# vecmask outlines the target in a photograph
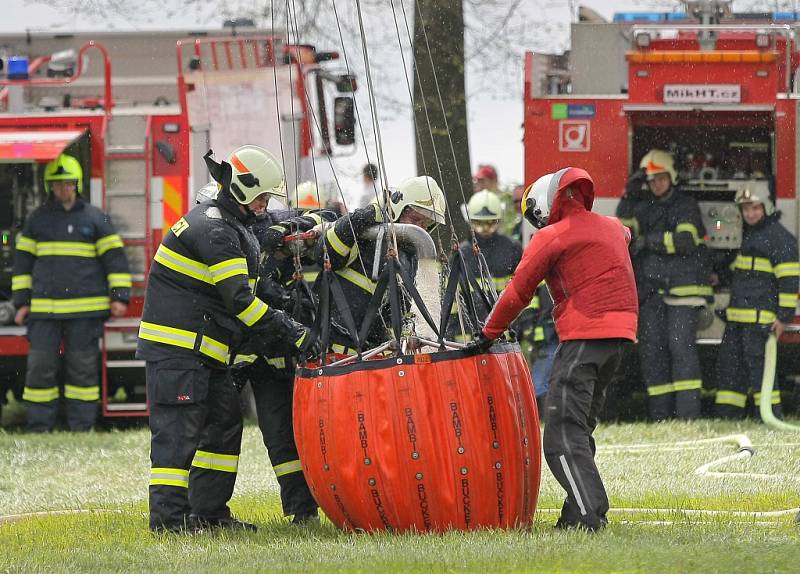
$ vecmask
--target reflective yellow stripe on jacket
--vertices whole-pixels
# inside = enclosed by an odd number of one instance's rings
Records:
[[[372,294],[375,290],[377,284],[366,276],[347,266],[346,268],[340,269],[334,273],[356,285],[362,289]]]
[[[729,322],[768,324],[772,324],[777,318],[776,314],[773,311],[752,309],[727,307],[726,312],[726,317]]]
[[[703,238],[699,236],[698,229],[694,224],[688,223],[679,223],[675,229],[675,233],[681,233],[686,232],[691,234],[693,241],[695,245],[700,245],[704,243]]]
[[[53,256],[59,256],[82,257],[93,258],[97,257],[96,245],[82,242],[57,242],[38,242],[36,245],[36,254],[38,257]]]
[[[37,242],[33,239],[21,234],[18,234],[16,242],[16,249],[27,252],[35,256],[37,255]]]
[[[214,283],[211,273],[206,265],[182,255],[161,244],[158,249],[154,257],[154,261],[173,271],[177,272],[203,282],[210,284]]]
[[[110,298],[107,296],[96,296],[94,297],[88,297],[69,299],[54,299],[32,298],[30,313],[65,314],[108,310],[110,307]]]
[[[122,239],[118,234],[111,234],[100,239],[95,242],[97,254],[101,256],[108,251],[115,248],[123,248],[124,246]]]
[[[774,273],[773,267],[769,259],[758,257],[745,256],[738,254],[732,265],[733,269],[738,270],[743,270],[747,271],[751,270],[769,273]]]
[[[111,273],[107,275],[107,280],[109,288],[128,288],[132,287],[132,275],[129,273]]]
[[[141,321],[138,336],[143,339],[192,350],[194,350],[198,334],[187,330]],[[227,364],[229,359],[229,350],[228,346],[205,335],[201,339],[198,350],[202,353],[223,363]]]
[[[774,267],[774,271],[775,277],[779,279],[787,277],[800,276],[800,262],[787,262],[778,264]]]
[[[344,256],[350,252],[350,248],[343,242],[341,240],[335,232],[335,230],[333,227],[327,231],[326,236],[329,244],[339,255]]]
[[[233,258],[213,265],[208,268],[211,274],[214,283],[218,283],[226,279],[236,275],[241,275],[248,276],[248,270],[246,258]]]
[[[27,289],[32,289],[32,275],[17,275],[12,277],[12,291]]]
[[[237,315],[237,318],[250,328],[253,325],[267,313],[269,306],[257,297],[254,297],[250,305]]]

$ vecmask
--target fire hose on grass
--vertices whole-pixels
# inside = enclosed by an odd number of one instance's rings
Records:
[[[765,344],[765,358],[759,405],[759,410],[762,421],[771,428],[778,430],[793,432],[800,432],[800,426],[790,424],[777,418],[774,413],[772,407],[771,400],[774,383],[777,359],[777,340],[774,335],[770,335]]]

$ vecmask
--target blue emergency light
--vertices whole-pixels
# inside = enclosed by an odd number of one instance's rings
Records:
[[[623,12],[619,13],[615,13],[613,17],[613,22],[618,23],[653,23],[668,22],[683,21],[688,19],[688,14],[684,12],[676,12],[672,13],[664,12]]]
[[[29,78],[28,69],[28,58],[23,56],[13,56],[8,58],[7,63],[7,78],[13,80],[26,80]]]

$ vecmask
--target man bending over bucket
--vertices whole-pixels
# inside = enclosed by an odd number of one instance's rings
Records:
[[[561,343],[555,356],[545,410],[544,453],[550,470],[567,493],[556,527],[561,529],[580,528],[592,531],[602,529],[607,523],[608,497],[594,460],[595,444],[592,435],[606,395],[606,389],[619,365],[624,347],[635,340],[638,315],[638,299],[628,248],[630,233],[617,219],[590,212],[594,200],[593,180],[584,169],[569,167],[543,176],[525,190],[521,207],[523,215],[538,229],[527,247],[511,281],[503,292],[478,339],[471,345],[475,350],[486,351],[530,301],[541,280],[545,279],[554,301],[553,314]]]

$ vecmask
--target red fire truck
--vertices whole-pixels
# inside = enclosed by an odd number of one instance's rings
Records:
[[[525,171],[526,182],[568,164],[587,168],[597,184],[596,210],[613,216],[627,179],[650,148],[671,150],[680,169],[682,188],[698,200],[707,232],[706,243],[716,257],[736,251],[741,241],[742,221],[733,199],[737,190],[744,186],[768,188],[783,214],[781,222],[797,237],[800,209],[798,104],[800,100],[800,54],[796,37],[798,13],[735,14],[727,1],[684,2],[685,12],[618,14],[608,23],[586,9],[571,27],[572,46],[567,54],[554,55],[527,53],[525,63],[524,116]],[[786,383],[800,382],[800,316],[781,338],[779,366]],[[725,324],[708,313],[708,322],[698,334],[708,386],[713,382],[713,360]],[[716,287],[715,304],[719,310],[727,304],[728,285]]]
[[[28,214],[44,200],[42,177],[43,165],[65,151],[83,163],[89,201],[109,212],[125,243],[135,283],[128,318],[106,322],[102,346],[102,414],[107,417],[147,416],[143,363],[133,357],[145,283],[151,258],[163,235],[194,203],[194,193],[209,181],[202,157],[210,147],[222,158],[243,143],[262,145],[284,159],[289,193],[301,181],[317,178],[323,187],[331,170],[328,158],[351,147],[354,141],[353,77],[322,62],[337,58],[336,52],[317,52],[312,45],[287,45],[283,39],[254,29],[239,30],[194,31],[190,34],[173,32],[77,34],[14,34],[0,39],[0,240],[0,399],[12,388],[18,393],[24,381],[27,346],[23,328],[14,326],[10,292],[15,236]],[[335,121],[328,117],[329,101],[333,100]]]

